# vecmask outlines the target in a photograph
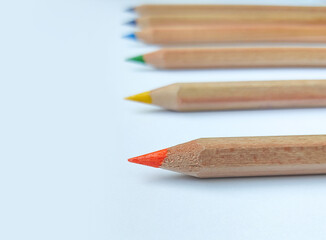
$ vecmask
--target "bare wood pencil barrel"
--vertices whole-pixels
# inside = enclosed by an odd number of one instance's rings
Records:
[[[236,13],[249,12],[253,14],[263,12],[282,12],[289,13],[289,12],[298,14],[311,13],[326,12],[326,7],[300,6],[287,6],[265,5],[208,5],[200,5],[188,4],[184,5],[178,4],[156,4],[144,4],[134,8],[134,11],[138,14],[142,16],[165,15],[203,15],[215,14]]]
[[[326,12],[303,13],[289,12],[258,12],[254,14],[250,12],[235,12],[233,13],[221,13],[213,15],[179,15],[149,16],[141,17],[136,19],[134,24],[141,28],[170,27],[200,27],[221,25],[230,24],[276,24],[326,24]]]
[[[326,80],[285,80],[283,81],[261,81],[239,82],[219,82],[197,83],[178,83],[170,85],[147,92],[140,95],[148,94],[149,103],[156,105],[169,110],[178,111],[199,111],[222,110],[249,109],[291,108],[320,107],[326,107]],[[139,94],[126,99],[143,102]]]
[[[216,43],[237,43],[260,42],[292,42],[321,43],[326,42],[326,25],[321,25],[309,24],[305,25],[299,24],[223,24],[215,26],[175,27],[169,27],[147,28],[136,33],[137,39],[149,44],[193,44]]]
[[[326,48],[299,48],[295,47],[291,48],[281,47],[273,47],[265,48],[261,48],[205,48],[163,49],[150,53],[146,54],[143,56],[145,63],[149,64],[157,68],[166,69],[189,69],[212,68],[248,68],[271,67],[326,67]]]
[[[263,137],[212,138],[205,138],[199,139],[138,157],[133,158],[128,161],[132,162],[157,167],[201,178],[226,177],[257,176],[288,175],[315,174],[326,174],[326,135],[316,135],[314,136],[285,136]]]

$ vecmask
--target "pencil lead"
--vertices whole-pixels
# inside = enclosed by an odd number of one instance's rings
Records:
[[[135,7],[130,7],[126,9],[126,12],[135,12]]]
[[[135,101],[145,103],[150,104],[152,103],[152,99],[150,95],[150,92],[145,92],[138,94],[128,97],[124,98],[127,100]]]
[[[135,57],[129,58],[128,57],[127,61],[131,61],[135,62],[146,63],[144,59],[143,55],[140,55]]]
[[[137,22],[135,18],[134,20],[131,20],[125,23],[125,25],[136,26],[137,25]],[[127,37],[130,38],[130,37]],[[133,34],[133,35],[135,35]],[[128,35],[128,36],[130,36]]]
[[[124,38],[126,39],[137,40],[137,37],[135,33],[130,33],[132,34],[125,35]]]
[[[162,149],[164,150],[161,150],[147,154],[132,158],[128,159],[129,162],[140,164],[153,167],[159,168],[162,164],[167,155],[167,149]]]

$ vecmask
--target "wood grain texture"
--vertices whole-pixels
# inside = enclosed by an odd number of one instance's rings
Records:
[[[135,8],[136,13],[141,16],[164,15],[188,15],[186,14],[194,15],[201,15],[233,13],[249,12],[253,14],[264,12],[271,12],[269,11],[278,12],[290,12],[300,14],[307,13],[311,13],[326,12],[326,7],[300,6],[287,6],[265,5],[196,5],[188,4],[184,5],[178,4],[180,5],[175,4],[171,5],[168,4],[164,5],[160,5],[147,4],[141,5]]]
[[[137,26],[141,28],[170,27],[178,27],[213,26],[227,24],[296,24],[326,24],[326,12],[310,12],[306,13],[286,12],[258,12],[254,14],[245,11],[243,12],[225,13],[221,13],[213,15],[175,15],[153,16],[141,17],[136,20]]]
[[[197,83],[178,83],[159,88],[150,92],[152,103],[169,110],[178,111],[201,111],[224,110],[247,109],[260,109],[283,108],[326,107],[326,80],[286,80],[282,81],[261,81],[239,82],[219,82]]]
[[[226,177],[257,176],[288,175],[315,174],[326,174],[326,135],[316,135],[314,136],[283,136],[261,137],[214,138],[205,138],[196,140],[169,148],[167,156],[161,166],[161,168],[193,176],[201,178]]]
[[[178,27],[169,27],[147,28],[136,33],[137,38],[142,41],[149,44],[187,44],[222,43],[240,43],[261,42],[280,43],[284,42],[301,43],[321,43],[326,42],[326,24],[322,25],[304,24],[222,24],[214,26]]]
[[[265,67],[269,68],[276,67],[326,67],[326,48],[296,47],[270,47],[248,48],[238,48],[169,48],[163,49],[150,53],[144,55],[145,62],[157,68],[166,69],[189,69],[212,68],[254,68]]]

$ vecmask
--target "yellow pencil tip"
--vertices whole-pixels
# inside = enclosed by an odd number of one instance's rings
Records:
[[[150,104],[152,103],[152,99],[150,95],[150,92],[146,92],[142,93],[128,97],[124,98],[127,100],[135,101],[145,103]]]

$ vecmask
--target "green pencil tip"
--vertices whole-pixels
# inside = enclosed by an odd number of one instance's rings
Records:
[[[145,63],[145,61],[143,55],[139,55],[141,56],[138,56],[127,59],[127,61],[132,61],[136,62]]]

